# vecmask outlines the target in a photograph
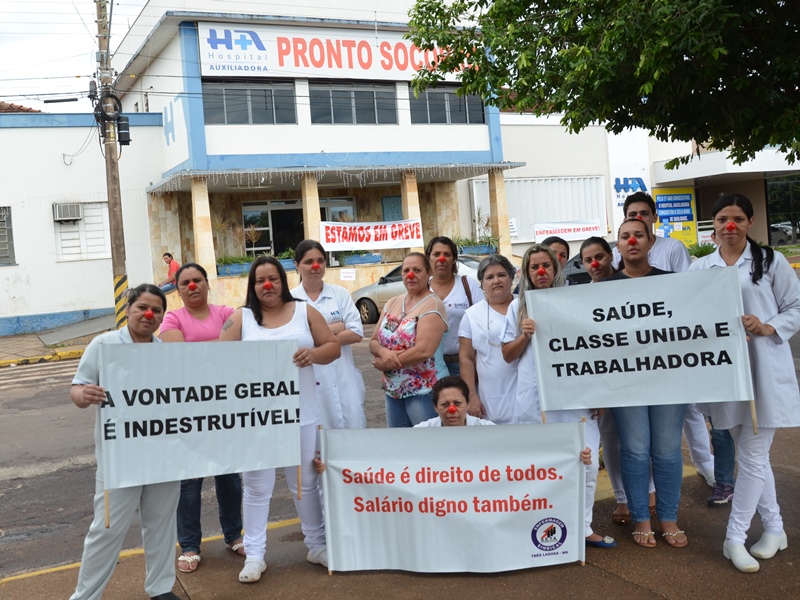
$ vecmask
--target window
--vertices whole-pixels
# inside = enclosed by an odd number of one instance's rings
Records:
[[[473,95],[459,97],[454,90],[429,90],[421,93],[415,98],[413,89],[409,88],[410,100],[410,114],[412,124],[485,124],[484,106],[480,97]]]
[[[104,259],[111,258],[110,229],[107,203],[103,202],[83,203],[83,218],[76,221],[54,223],[55,229],[57,259],[62,261]]]
[[[311,84],[310,91],[311,120],[313,124],[397,124],[396,93],[393,85],[373,86]]]
[[[203,84],[203,100],[205,124],[296,124],[294,85],[290,83],[266,85],[221,83],[223,84]]]
[[[12,228],[11,215],[11,207],[0,207],[0,265],[15,265],[14,249]]]

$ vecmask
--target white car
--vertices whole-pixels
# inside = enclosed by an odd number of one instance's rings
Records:
[[[385,304],[390,298],[403,294],[405,290],[402,280],[401,270],[402,263],[375,282],[352,292],[352,297],[360,314],[362,323],[368,324],[376,323]],[[458,275],[468,275],[477,280],[477,269],[484,256],[460,255],[458,259],[459,266]]]

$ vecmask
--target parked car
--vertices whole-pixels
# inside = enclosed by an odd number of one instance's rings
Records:
[[[784,228],[778,225],[769,225],[769,246],[783,246],[788,244],[791,239],[791,231],[787,232]]]
[[[353,292],[352,297],[360,314],[362,323],[368,324],[377,323],[380,314],[385,304],[390,298],[403,294],[405,290],[402,282],[401,265],[399,265],[377,281]],[[477,280],[477,269],[483,257],[470,255],[459,255],[458,260],[459,265],[458,274],[470,276]]]

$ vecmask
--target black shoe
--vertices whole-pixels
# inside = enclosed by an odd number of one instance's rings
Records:
[[[179,596],[170,591],[170,592],[158,595],[159,596],[151,597],[151,600],[181,600]]]

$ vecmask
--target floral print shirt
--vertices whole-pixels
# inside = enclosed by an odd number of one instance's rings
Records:
[[[401,352],[413,347],[416,342],[417,326],[419,318],[431,313],[436,313],[447,323],[446,312],[440,299],[434,293],[423,299],[406,313],[405,308],[405,296],[395,297],[386,304],[384,318],[380,324],[379,339],[382,346],[392,351]],[[383,372],[382,386],[388,395],[397,399],[430,392],[437,380],[437,370],[433,356],[415,365],[392,371]]]

